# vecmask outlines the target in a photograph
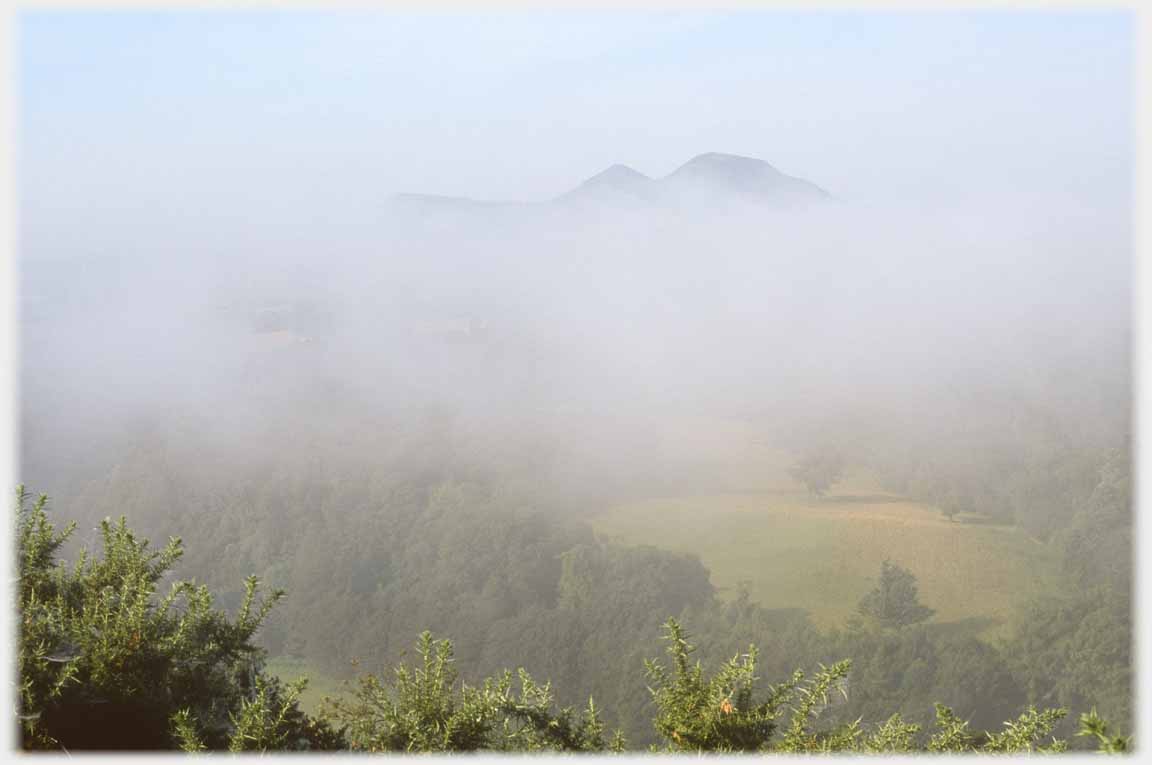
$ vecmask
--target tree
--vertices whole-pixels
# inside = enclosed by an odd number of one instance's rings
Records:
[[[842,479],[844,471],[844,461],[839,452],[833,449],[822,449],[812,451],[799,459],[792,467],[789,472],[790,476],[795,480],[805,485],[809,492],[818,497],[822,497],[831,487]]]
[[[253,752],[352,749],[375,751],[622,751],[623,736],[606,737],[599,709],[591,702],[582,710],[554,705],[550,684],[539,685],[523,670],[499,674],[474,685],[459,682],[449,641],[421,636],[417,666],[396,665],[386,682],[367,675],[347,697],[326,702],[327,710],[312,718],[298,708],[304,680],[285,684],[263,672],[263,652],[251,640],[280,593],[260,598],[258,581],[250,576],[235,616],[214,609],[208,589],[177,579],[163,598],[155,593],[183,551],[177,538],[157,552],[120,522],[102,522],[103,555],[96,559],[83,550],[74,566],[57,563],[56,556],[75,526],[58,531],[47,518],[43,495],[29,510],[26,492],[17,492],[19,716],[23,748],[114,749]],[[816,673],[792,672],[781,684],[758,686],[759,653],[753,644],[710,674],[690,657],[695,650],[677,621],[665,623],[671,667],[645,661],[656,714],[652,726],[668,751],[860,752],[1062,752],[1068,743],[1052,735],[1066,711],[1031,707],[996,731],[968,730],[971,723],[938,704],[934,731],[926,718],[904,717],[909,695],[877,698],[883,705],[864,714],[848,696],[849,661],[819,667]],[[905,602],[904,619],[924,619],[930,611],[917,603],[914,576],[886,561],[872,604]],[[1093,711],[1081,717],[1080,735],[1107,752],[1130,751],[1131,739],[1118,734]],[[628,635],[593,655],[613,669],[633,662]],[[922,642],[927,630],[865,633],[880,642]],[[883,648],[885,665],[913,672],[920,657]],[[514,623],[503,641],[519,654],[533,641]],[[724,617],[711,638],[738,632],[737,620]],[[552,633],[558,641],[571,640],[575,618]],[[628,618],[662,608],[657,600],[641,602]],[[857,655],[860,647],[849,642],[839,645],[831,655]],[[984,666],[984,658],[958,658],[958,666]],[[738,602],[725,612],[731,617],[753,606]],[[938,689],[961,685],[953,672]],[[778,656],[770,672],[787,673]],[[617,696],[617,706],[631,705],[633,698]],[[875,680],[866,674],[863,696]],[[962,708],[969,708],[973,697],[961,697]],[[717,613],[701,605],[703,618]]]
[[[886,559],[882,564],[880,578],[875,588],[861,599],[858,605],[859,612],[884,627],[899,628],[925,621],[934,614],[934,610],[919,603],[917,578],[909,571]]]

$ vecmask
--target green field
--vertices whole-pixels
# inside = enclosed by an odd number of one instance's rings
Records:
[[[855,612],[858,601],[873,585],[885,557],[912,571],[919,579],[922,602],[936,610],[935,622],[970,621],[984,637],[995,635],[1021,599],[1052,585],[1053,565],[1049,548],[1014,528],[980,523],[949,521],[937,510],[882,491],[866,474],[851,474],[823,500],[811,497],[786,475],[787,456],[737,438],[739,447],[729,450],[723,490],[630,501],[612,507],[592,521],[600,537],[629,544],[645,544],[699,555],[723,595],[731,597],[742,582],[754,600],[767,608],[803,608],[822,626],[842,625]]]
[[[269,674],[289,683],[302,677],[308,677],[308,685],[301,696],[300,705],[303,710],[309,713],[315,713],[324,696],[339,696],[343,685],[337,681],[318,672],[308,664],[306,660],[292,656],[279,656],[268,659],[266,668]]]

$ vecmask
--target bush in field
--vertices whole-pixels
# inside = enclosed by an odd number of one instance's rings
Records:
[[[797,461],[789,471],[790,476],[795,480],[805,485],[809,492],[818,497],[822,497],[831,487],[842,479],[844,472],[844,460],[837,450],[823,449],[808,453]]]

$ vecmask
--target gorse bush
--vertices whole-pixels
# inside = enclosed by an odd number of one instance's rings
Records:
[[[182,552],[180,541],[172,537],[162,550],[151,551],[147,540],[137,539],[123,520],[101,522],[102,557],[93,558],[84,550],[71,568],[55,561],[56,553],[74,531],[74,523],[59,532],[47,518],[45,495],[28,508],[28,495],[21,486],[17,493],[19,647],[18,652],[19,698],[22,744],[25,748],[101,749],[252,748],[235,740],[278,742],[277,748],[309,748],[335,742],[322,725],[310,723],[277,683],[261,676],[262,653],[251,640],[282,592],[262,596],[256,578],[247,579],[244,598],[234,619],[215,609],[209,589],[188,581],[172,581],[163,597],[157,590]],[[290,709],[276,719],[276,732],[255,734],[251,704],[287,704]]]
[[[1109,724],[1100,718],[1094,707],[1090,712],[1082,714],[1080,718],[1080,728],[1077,736],[1093,738],[1098,742],[1098,750],[1107,753],[1125,753],[1131,749],[1131,741],[1130,737],[1109,734]]]
[[[318,716],[307,715],[299,706],[306,680],[286,684],[263,671],[264,653],[252,640],[283,592],[262,593],[257,578],[249,577],[235,616],[217,610],[207,587],[175,579],[159,594],[182,550],[179,538],[154,551],[121,520],[101,522],[101,556],[82,551],[71,568],[55,559],[76,525],[59,530],[47,519],[45,495],[28,507],[29,495],[20,487],[16,503],[19,635],[18,711],[23,749],[127,749],[252,752],[348,749],[371,752],[440,752],[484,750],[506,752],[620,752],[627,745],[618,731],[610,736],[593,700],[581,711],[555,705],[550,684],[538,684],[525,670],[507,671],[473,685],[459,681],[451,641],[421,635],[416,666],[396,665],[386,680],[371,674],[361,676],[343,697],[326,699]],[[850,661],[820,667],[811,676],[799,671],[780,684],[760,686],[754,644],[709,675],[691,656],[695,649],[677,620],[665,624],[670,667],[652,659],[644,662],[656,711],[653,725],[665,752],[838,752],[1061,752],[1067,744],[1052,734],[1066,710],[1030,708],[996,732],[973,731],[950,708],[937,704],[935,726],[929,731],[894,714],[875,726],[841,718],[841,700],[848,698]],[[1079,735],[1096,741],[1100,752],[1128,752],[1131,740],[1114,734],[1094,710],[1081,716]]]
[[[849,661],[823,668],[807,682],[802,672],[796,672],[789,681],[768,688],[764,699],[755,699],[757,648],[751,645],[746,654],[733,657],[711,678],[706,678],[701,663],[690,664],[690,655],[694,650],[681,626],[673,619],[666,624],[672,666],[670,670],[653,660],[646,661],[647,674],[654,684],[652,692],[658,711],[654,724],[671,751],[758,751],[766,748],[779,726],[779,721],[789,708],[792,712],[783,740],[786,751],[804,751],[810,739],[809,720],[829,703],[828,690],[848,677]]]
[[[847,698],[850,660],[820,667],[810,678],[798,670],[787,682],[767,686],[760,698],[756,694],[756,650],[753,645],[746,654],[734,657],[709,678],[700,663],[690,663],[690,655],[694,650],[681,626],[672,619],[665,626],[672,666],[669,670],[653,660],[646,663],[658,712],[654,724],[665,741],[665,751],[730,752],[837,753],[985,752],[989,753],[1064,752],[1066,743],[1051,736],[1055,723],[1066,715],[1065,709],[1027,710],[1018,719],[1006,722],[1003,731],[976,735],[947,706],[936,705],[936,726],[923,737],[919,725],[904,722],[898,713],[871,729],[859,719],[820,726],[819,719],[836,704],[837,697]],[[1107,725],[1094,716],[1082,718],[1081,735],[1098,735],[1102,751],[1127,751],[1128,740],[1107,736]]]
[[[417,646],[420,663],[412,668],[402,665],[396,668],[391,683],[370,674],[360,678],[349,699],[328,699],[326,704],[329,714],[345,726],[351,749],[368,751],[435,752],[487,750],[504,751],[603,751],[608,748],[598,710],[591,700],[582,717],[568,707],[554,713],[549,685],[538,685],[523,668],[518,673],[518,692],[514,692],[512,672],[486,679],[478,686],[458,685],[450,640],[434,641],[430,633],[424,632]],[[620,750],[624,745],[619,733],[612,739],[612,749]]]

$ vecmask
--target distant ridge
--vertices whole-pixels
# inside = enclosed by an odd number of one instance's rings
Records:
[[[830,199],[828,192],[809,181],[782,173],[767,162],[759,159],[722,153],[704,153],[693,158],[662,180],[664,184],[679,187],[690,187],[701,190],[767,197],[790,196],[817,199]]]
[[[832,200],[832,195],[812,182],[783,173],[764,160],[738,155],[711,152],[697,155],[663,178],[654,179],[624,164],[615,164],[587,179],[569,191],[544,204],[577,205],[627,205],[638,204],[654,206],[692,204],[698,202],[725,202],[736,201],[774,206],[788,206]],[[535,206],[536,203],[483,201],[462,197],[404,193],[394,195],[394,201],[427,209],[485,209]]]

